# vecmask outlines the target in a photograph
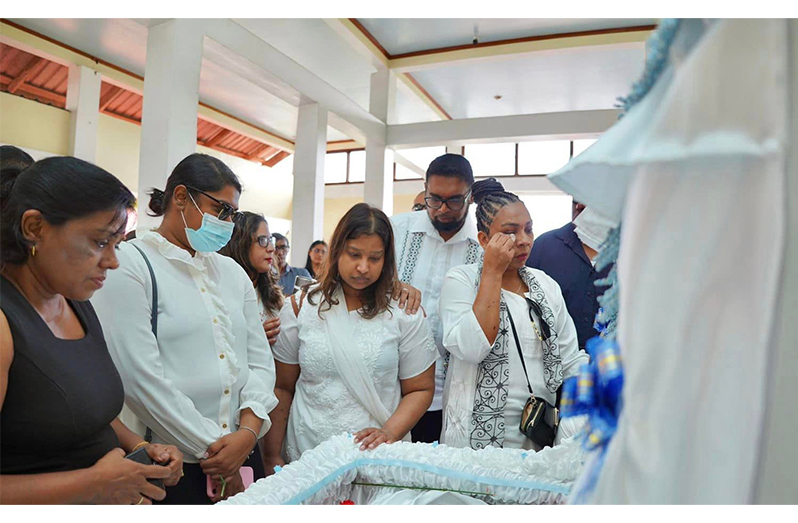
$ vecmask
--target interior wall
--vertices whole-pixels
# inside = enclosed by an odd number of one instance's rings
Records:
[[[64,110],[0,91],[0,142],[59,155],[68,155],[70,128],[70,113]]]

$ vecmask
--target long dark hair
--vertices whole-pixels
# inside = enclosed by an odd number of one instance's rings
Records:
[[[255,235],[261,223],[267,223],[264,217],[258,214],[242,211],[236,219],[234,232],[229,243],[218,252],[235,260],[245,271],[254,283],[263,304],[267,312],[276,315],[283,305],[282,289],[278,284],[276,276],[270,271],[266,273],[258,273],[250,261],[250,252],[252,244],[256,240]]]
[[[315,247],[319,245],[323,245],[326,247],[328,246],[326,242],[322,240],[315,240],[308,249],[308,253],[305,267],[314,279],[315,278],[320,277],[322,274],[316,275],[313,269],[313,265],[310,254]]]
[[[175,188],[180,185],[206,192],[216,192],[231,184],[241,194],[242,188],[238,178],[226,164],[217,158],[202,153],[194,153],[181,160],[173,170],[167,181],[165,190],[154,188],[149,192],[150,198],[149,206],[151,216],[162,216],[168,210]],[[188,189],[192,195],[197,196],[194,191]]]
[[[308,296],[310,303],[315,305],[313,300],[321,296],[319,307],[319,315],[339,302],[332,297],[341,281],[338,266],[338,262],[343,253],[346,242],[367,235],[378,235],[383,243],[385,252],[383,269],[378,280],[361,292],[363,306],[358,312],[364,319],[371,319],[389,309],[392,297],[399,290],[400,284],[398,280],[393,232],[390,221],[383,211],[364,203],[358,203],[345,214],[336,227],[331,240],[327,268],[319,286],[312,290]]]
[[[135,207],[136,199],[130,190],[118,179],[103,169],[85,161],[72,157],[51,157],[37,162],[21,172],[14,174],[14,181],[2,179],[12,184],[8,196],[2,203],[2,216],[0,222],[0,258],[3,264],[7,263],[18,265],[25,263],[29,257],[31,245],[24,237],[21,228],[22,215],[28,210],[33,209],[39,210],[46,221],[55,226],[61,225],[71,220],[85,217],[97,212],[116,211],[113,222],[125,215]],[[120,232],[124,233],[124,224]]]

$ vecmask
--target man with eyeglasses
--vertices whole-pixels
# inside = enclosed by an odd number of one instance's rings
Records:
[[[302,276],[313,279],[306,268],[298,267],[293,267],[287,264],[287,257],[290,247],[288,240],[284,235],[277,233],[272,234],[275,244],[275,250],[276,266],[279,278],[279,282],[283,290],[283,294],[287,296],[293,295],[296,278]]]
[[[428,411],[411,431],[412,441],[429,442],[439,440],[442,428],[442,395],[445,373],[442,325],[439,317],[438,302],[444,277],[447,271],[457,265],[477,262],[482,251],[476,239],[477,231],[474,219],[469,215],[470,193],[474,179],[472,169],[467,159],[461,155],[445,154],[435,159],[427,169],[424,196],[425,210],[396,215],[392,219],[396,241],[398,273],[401,281],[421,291],[423,307],[441,357],[436,364],[436,385],[434,399]]]

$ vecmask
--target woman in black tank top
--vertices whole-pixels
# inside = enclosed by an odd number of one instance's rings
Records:
[[[101,285],[107,271],[118,267],[115,248],[124,236],[127,215],[136,200],[120,181],[100,168],[74,158],[48,158],[17,173],[2,169],[2,219],[0,233],[2,264],[0,274],[0,503],[107,503],[142,504],[165,497],[164,491],[146,481],[156,477],[168,485],[176,484],[182,473],[182,455],[174,446],[148,445],[116,419],[124,402],[122,383],[108,352],[99,321],[88,300]],[[159,465],[145,465],[124,459],[125,454],[141,447]]]

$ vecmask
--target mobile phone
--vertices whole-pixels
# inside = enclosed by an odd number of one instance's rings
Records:
[[[140,463],[146,465],[150,465],[155,464],[160,465],[160,463],[154,462],[149,456],[146,451],[144,447],[142,447],[124,457],[125,459],[129,459],[135,462]],[[161,489],[165,490],[165,487],[161,479],[151,478],[146,480]]]
[[[252,467],[242,466],[239,470],[241,476],[244,489],[248,488],[254,481],[254,471]],[[210,475],[206,475],[206,493],[209,498],[214,498],[217,494],[217,489],[220,485],[220,482],[214,481]]]

